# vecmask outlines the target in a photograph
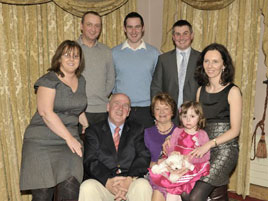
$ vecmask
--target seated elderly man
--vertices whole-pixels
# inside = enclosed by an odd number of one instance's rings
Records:
[[[128,117],[130,110],[130,98],[124,94],[113,94],[107,106],[107,110],[109,114],[107,120],[98,123],[87,129],[85,136],[84,165],[84,179],[88,179],[81,184],[79,197],[79,201],[119,201],[123,200],[136,201],[151,201],[152,190],[150,185],[147,180],[143,178],[146,173],[150,163],[150,154],[144,144],[143,127],[137,123],[126,119]]]

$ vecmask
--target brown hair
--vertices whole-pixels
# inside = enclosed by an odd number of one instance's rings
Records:
[[[51,68],[48,69],[48,71],[52,71],[63,77],[65,76],[63,72],[60,70],[61,62],[61,57],[64,53],[74,51],[75,49],[78,50],[80,59],[79,65],[75,72],[76,76],[79,77],[84,69],[85,65],[84,57],[83,54],[82,50],[80,46],[76,41],[66,40],[59,45],[52,59],[51,64]]]
[[[85,16],[89,14],[91,14],[97,16],[101,18],[100,14],[98,12],[92,11],[88,11],[84,13],[81,19],[81,23],[83,24],[85,19]]]
[[[203,129],[205,126],[205,119],[203,111],[201,104],[195,101],[188,101],[184,102],[181,106],[179,110],[179,119],[180,127],[183,127],[182,123],[181,118],[182,115],[187,113],[188,109],[193,108],[195,112],[199,117],[199,120],[197,125],[197,129]]]
[[[162,92],[164,93],[160,93],[154,96],[152,100],[151,106],[151,110],[153,117],[154,115],[154,111],[156,102],[159,101],[162,103],[164,103],[170,106],[171,106],[172,112],[172,118],[174,118],[176,114],[177,110],[177,105],[175,101],[173,99],[169,94]]]

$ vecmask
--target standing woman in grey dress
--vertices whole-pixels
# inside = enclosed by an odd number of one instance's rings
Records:
[[[202,105],[206,121],[206,125],[205,130],[207,131],[210,141],[199,148],[195,149],[191,154],[194,157],[201,157],[210,150],[211,154],[210,164],[211,166],[209,175],[201,178],[196,184],[188,199],[191,201],[206,201],[209,196],[212,200],[223,201],[228,200],[227,187],[229,182],[229,178],[237,163],[239,150],[238,141],[238,137],[240,132],[242,113],[242,98],[240,90],[237,86],[233,84],[234,70],[232,60],[226,48],[222,44],[213,43],[205,48],[202,52],[198,63],[198,67],[195,75],[200,86],[197,92],[197,99]]]
[[[32,201],[52,201],[55,190],[57,189],[57,200],[78,200],[79,188],[83,176],[82,153],[82,142],[79,137],[78,130],[78,122],[82,125],[84,130],[88,125],[84,111],[86,107],[87,103],[85,88],[85,80],[81,73],[84,68],[84,60],[81,48],[75,41],[67,40],[61,43],[52,59],[52,63],[48,73],[39,78],[34,86],[37,94],[37,111],[32,118],[30,124],[26,129],[23,142],[21,171],[20,180],[20,190],[32,190]]]

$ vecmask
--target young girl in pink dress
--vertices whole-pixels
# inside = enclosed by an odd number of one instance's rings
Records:
[[[170,145],[167,149],[167,156],[163,156],[166,158],[170,155],[175,152],[179,152],[180,154],[184,155],[187,160],[194,165],[194,169],[192,171],[184,167],[180,170],[173,170],[169,168],[169,172],[166,174],[154,174],[150,168],[149,171],[149,179],[152,186],[154,190],[152,198],[152,201],[170,201],[181,200],[180,196],[183,192],[189,194],[194,186],[196,181],[202,177],[208,175],[210,166],[209,163],[210,154],[208,151],[202,158],[193,158],[187,155],[196,148],[201,146],[209,141],[207,134],[203,129],[205,125],[205,121],[202,108],[200,104],[193,101],[189,101],[182,104],[181,108],[179,112],[179,118],[181,127],[175,129],[171,136],[169,141]],[[171,172],[179,175],[180,177],[176,182],[172,183],[168,178],[168,177]],[[160,160],[162,163],[163,159],[160,159]]]

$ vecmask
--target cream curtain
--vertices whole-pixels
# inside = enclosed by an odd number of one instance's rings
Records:
[[[187,19],[193,25],[194,35],[193,47],[201,51],[204,47],[213,42],[217,42],[225,45],[228,49],[233,58],[236,69],[235,82],[241,89],[243,96],[243,116],[241,133],[240,138],[240,153],[238,165],[231,179],[229,189],[245,196],[249,194],[249,173],[252,127],[254,107],[255,86],[257,65],[258,57],[258,50],[260,31],[260,17],[262,12],[266,19],[266,24],[263,47],[267,56],[268,41],[267,8],[268,10],[267,0],[236,0],[232,1],[224,0],[220,1],[212,0],[168,0],[164,1],[162,51],[165,52],[173,48],[171,37],[171,28],[174,22],[179,19]],[[268,60],[266,56],[266,64],[268,64]],[[203,6],[202,3],[207,2]]]
[[[45,3],[44,0],[42,4],[28,5],[12,5],[0,2],[0,102],[0,200],[6,201],[27,201],[32,199],[29,195],[21,195],[19,188],[19,176],[22,142],[24,131],[36,109],[36,102],[33,87],[34,82],[50,67],[50,61],[56,48],[63,40],[68,39],[76,40],[80,34],[80,23],[81,19],[65,11],[54,2]],[[125,38],[123,30],[123,19],[127,13],[136,10],[136,0],[128,0],[125,4],[116,10],[102,17],[103,21],[103,32],[99,40],[112,47],[122,42]],[[42,2],[40,0],[34,2]]]

